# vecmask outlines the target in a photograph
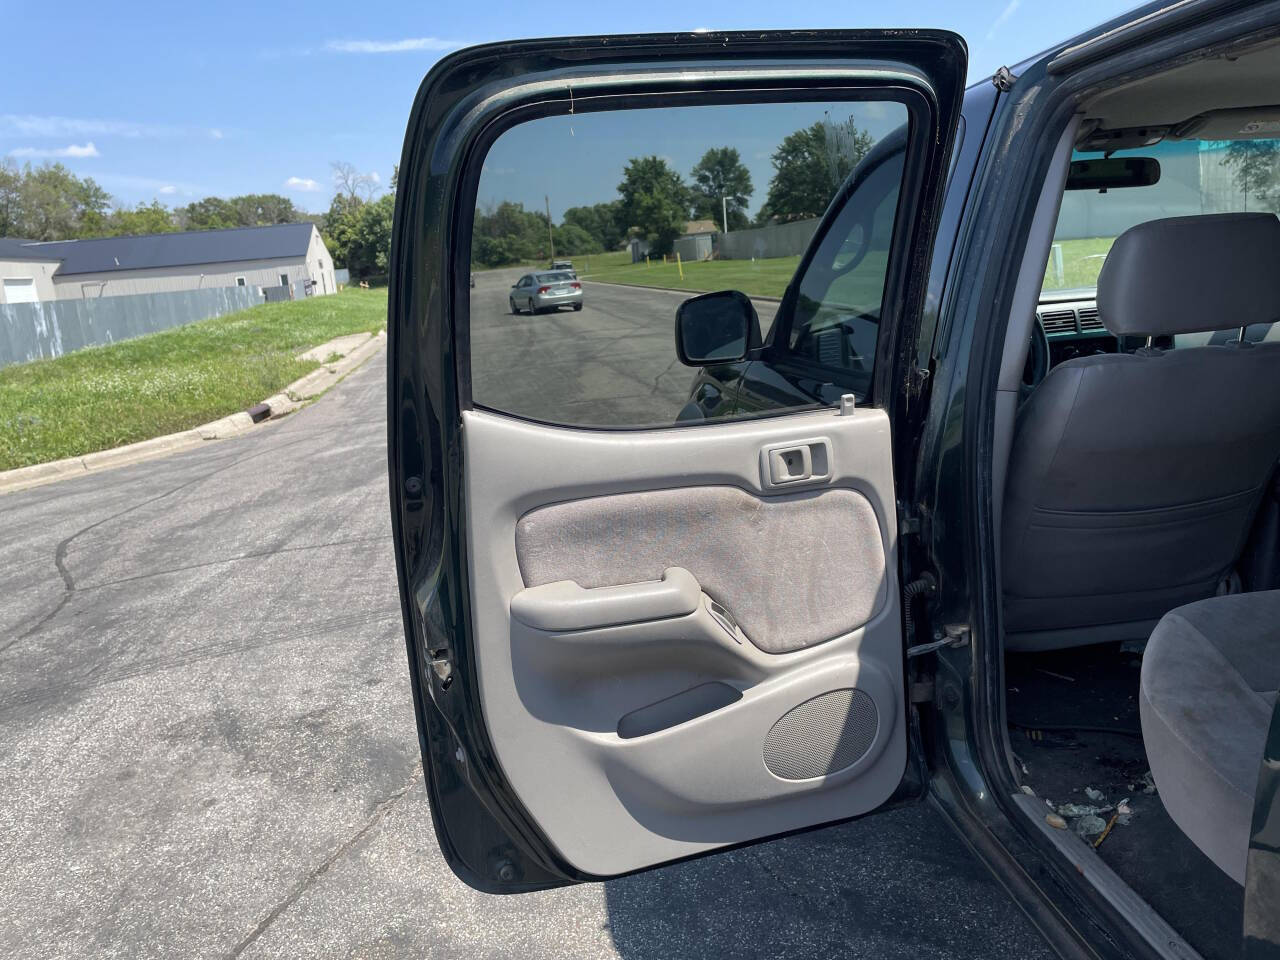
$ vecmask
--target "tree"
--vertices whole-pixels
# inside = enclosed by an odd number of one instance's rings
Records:
[[[1255,209],[1280,213],[1280,170],[1277,165],[1280,160],[1280,144],[1272,140],[1240,140],[1229,143],[1222,163],[1230,168],[1237,188],[1243,194],[1245,211],[1249,209],[1250,196],[1255,199]]]
[[[539,211],[528,211],[518,202],[504,201],[491,210],[477,210],[474,218],[472,236],[472,256],[474,261],[484,266],[496,266],[528,260],[547,259],[550,255],[546,215]]]
[[[354,277],[365,277],[376,274],[384,274],[388,271],[394,208],[394,194],[387,194],[360,207],[353,224],[350,245],[347,250],[347,265]]]
[[[336,267],[348,267],[347,254],[353,242],[354,230],[363,201],[343,193],[338,193],[333,197],[329,209],[323,216],[320,228],[326,247],[332,256]]]
[[[289,198],[276,194],[249,194],[229,198],[209,197],[189,204],[173,212],[182,229],[189,230],[226,229],[241,227],[263,226],[303,221],[304,217]]]
[[[353,164],[343,161],[336,161],[331,163],[331,167],[334,183],[340,193],[345,194],[348,198],[369,201],[372,197],[378,184],[372,175],[359,173]]]
[[[678,173],[657,155],[631,159],[624,170],[624,178],[617,188],[621,196],[620,221],[633,229],[649,243],[651,251],[656,254],[670,253],[674,240],[684,232],[689,218],[689,190]]]
[[[225,229],[240,226],[237,210],[230,201],[217,197],[207,197],[201,200],[190,203],[175,212],[182,229],[191,230]]]
[[[698,219],[710,219],[720,224],[722,230],[743,229],[749,224],[744,210],[753,191],[750,173],[742,162],[738,149],[730,147],[718,147],[707,150],[692,171],[693,182],[692,191],[694,217]],[[723,223],[725,207],[728,207],[729,223]]]
[[[15,219],[13,233],[28,239],[47,241],[98,235],[102,231],[111,199],[108,193],[90,178],[79,179],[59,162],[34,168],[28,164],[19,172],[16,186],[18,215]]]
[[[229,202],[235,213],[236,225],[241,227],[260,226],[298,222],[302,216],[289,198],[276,194],[250,194],[230,198]]]
[[[107,218],[103,234],[109,236],[132,236],[172,232],[178,229],[170,210],[157,200],[153,200],[151,204],[139,204],[134,208],[121,207],[113,210]]]
[[[22,171],[11,160],[3,159],[0,163],[0,237],[13,237],[21,235],[21,219],[22,215],[21,194],[23,179]]]
[[[852,118],[842,122],[833,122],[829,118],[786,136],[772,156],[774,171],[767,199],[760,216],[761,220],[773,219],[784,222],[818,217],[823,213],[838,188],[875,143],[870,134],[856,127]]]
[[[556,254],[568,256],[590,254],[603,252],[604,247],[592,234],[576,224],[567,223],[554,228],[554,237]]]
[[[619,223],[620,202],[615,201],[608,203],[599,203],[589,206],[574,207],[565,210],[562,223],[579,227],[594,237],[604,251],[618,250],[625,239],[625,227]]]

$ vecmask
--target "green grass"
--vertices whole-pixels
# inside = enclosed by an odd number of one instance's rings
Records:
[[[296,360],[294,355],[337,336],[384,328],[386,320],[387,291],[349,288],[340,294],[257,306],[244,311],[107,346],[89,348],[55,358],[0,368],[0,470],[80,455],[186,429],[244,409],[264,399],[321,364]]]
[[[1096,286],[1098,276],[1105,257],[1114,242],[1114,237],[1099,238],[1083,238],[1055,242],[1062,250],[1063,277],[1060,281],[1057,275],[1052,254],[1045,270],[1044,290],[1048,291]]]
[[[632,264],[628,253],[623,252],[591,257],[590,269],[586,269],[585,257],[580,274],[586,279],[606,282],[652,286],[693,291],[708,291],[735,289],[752,296],[781,297],[799,264],[799,256],[755,260],[721,260],[686,263],[681,266],[672,261],[664,265],[660,258],[647,264]]]

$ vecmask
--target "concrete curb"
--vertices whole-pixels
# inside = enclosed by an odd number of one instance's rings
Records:
[[[85,455],[0,472],[0,495],[54,482],[65,478],[157,458],[198,446],[207,441],[227,439],[244,433],[258,425],[247,411],[241,411],[191,429]],[[298,409],[334,385],[372,356],[386,341],[385,330],[375,335],[366,335],[364,342],[335,362],[311,372],[264,402],[270,409],[269,418],[274,420]],[[352,342],[350,337],[341,337],[312,349],[308,354],[324,349],[329,350],[340,341]]]
[[[582,278],[586,282],[625,288],[627,287],[683,294],[693,296],[714,291],[693,290],[638,284],[628,284],[597,280],[593,280],[589,277]],[[779,304],[781,303],[781,298],[777,297],[748,295],[750,300]]]

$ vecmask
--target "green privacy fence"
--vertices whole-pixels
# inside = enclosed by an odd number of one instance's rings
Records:
[[[45,357],[54,357],[89,346],[107,344],[238,311],[265,302],[259,288],[230,286],[160,293],[10,304],[0,304],[0,367]]]

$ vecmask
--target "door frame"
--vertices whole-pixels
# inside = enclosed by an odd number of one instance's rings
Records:
[[[937,652],[934,698],[921,710],[925,741],[930,744],[931,794],[941,810],[996,873],[1022,907],[1065,956],[1165,957],[1148,929],[1121,911],[1114,898],[1085,878],[1018,807],[1019,785],[1009,761],[1003,682],[1000,573],[995,564],[997,537],[991,500],[994,402],[1011,298],[1043,180],[1059,138],[1080,99],[1121,80],[1168,66],[1170,61],[1247,37],[1253,42],[1280,35],[1280,2],[1242,9],[1237,3],[1209,2],[1176,5],[1153,17],[1158,5],[1125,14],[1012,69],[1012,90],[1002,95],[989,128],[951,263],[935,263],[934,271],[947,277],[939,310],[926,428],[910,499],[924,515],[960,518],[950,530],[925,522],[920,545],[939,574],[938,623],[967,625],[969,645]]]

